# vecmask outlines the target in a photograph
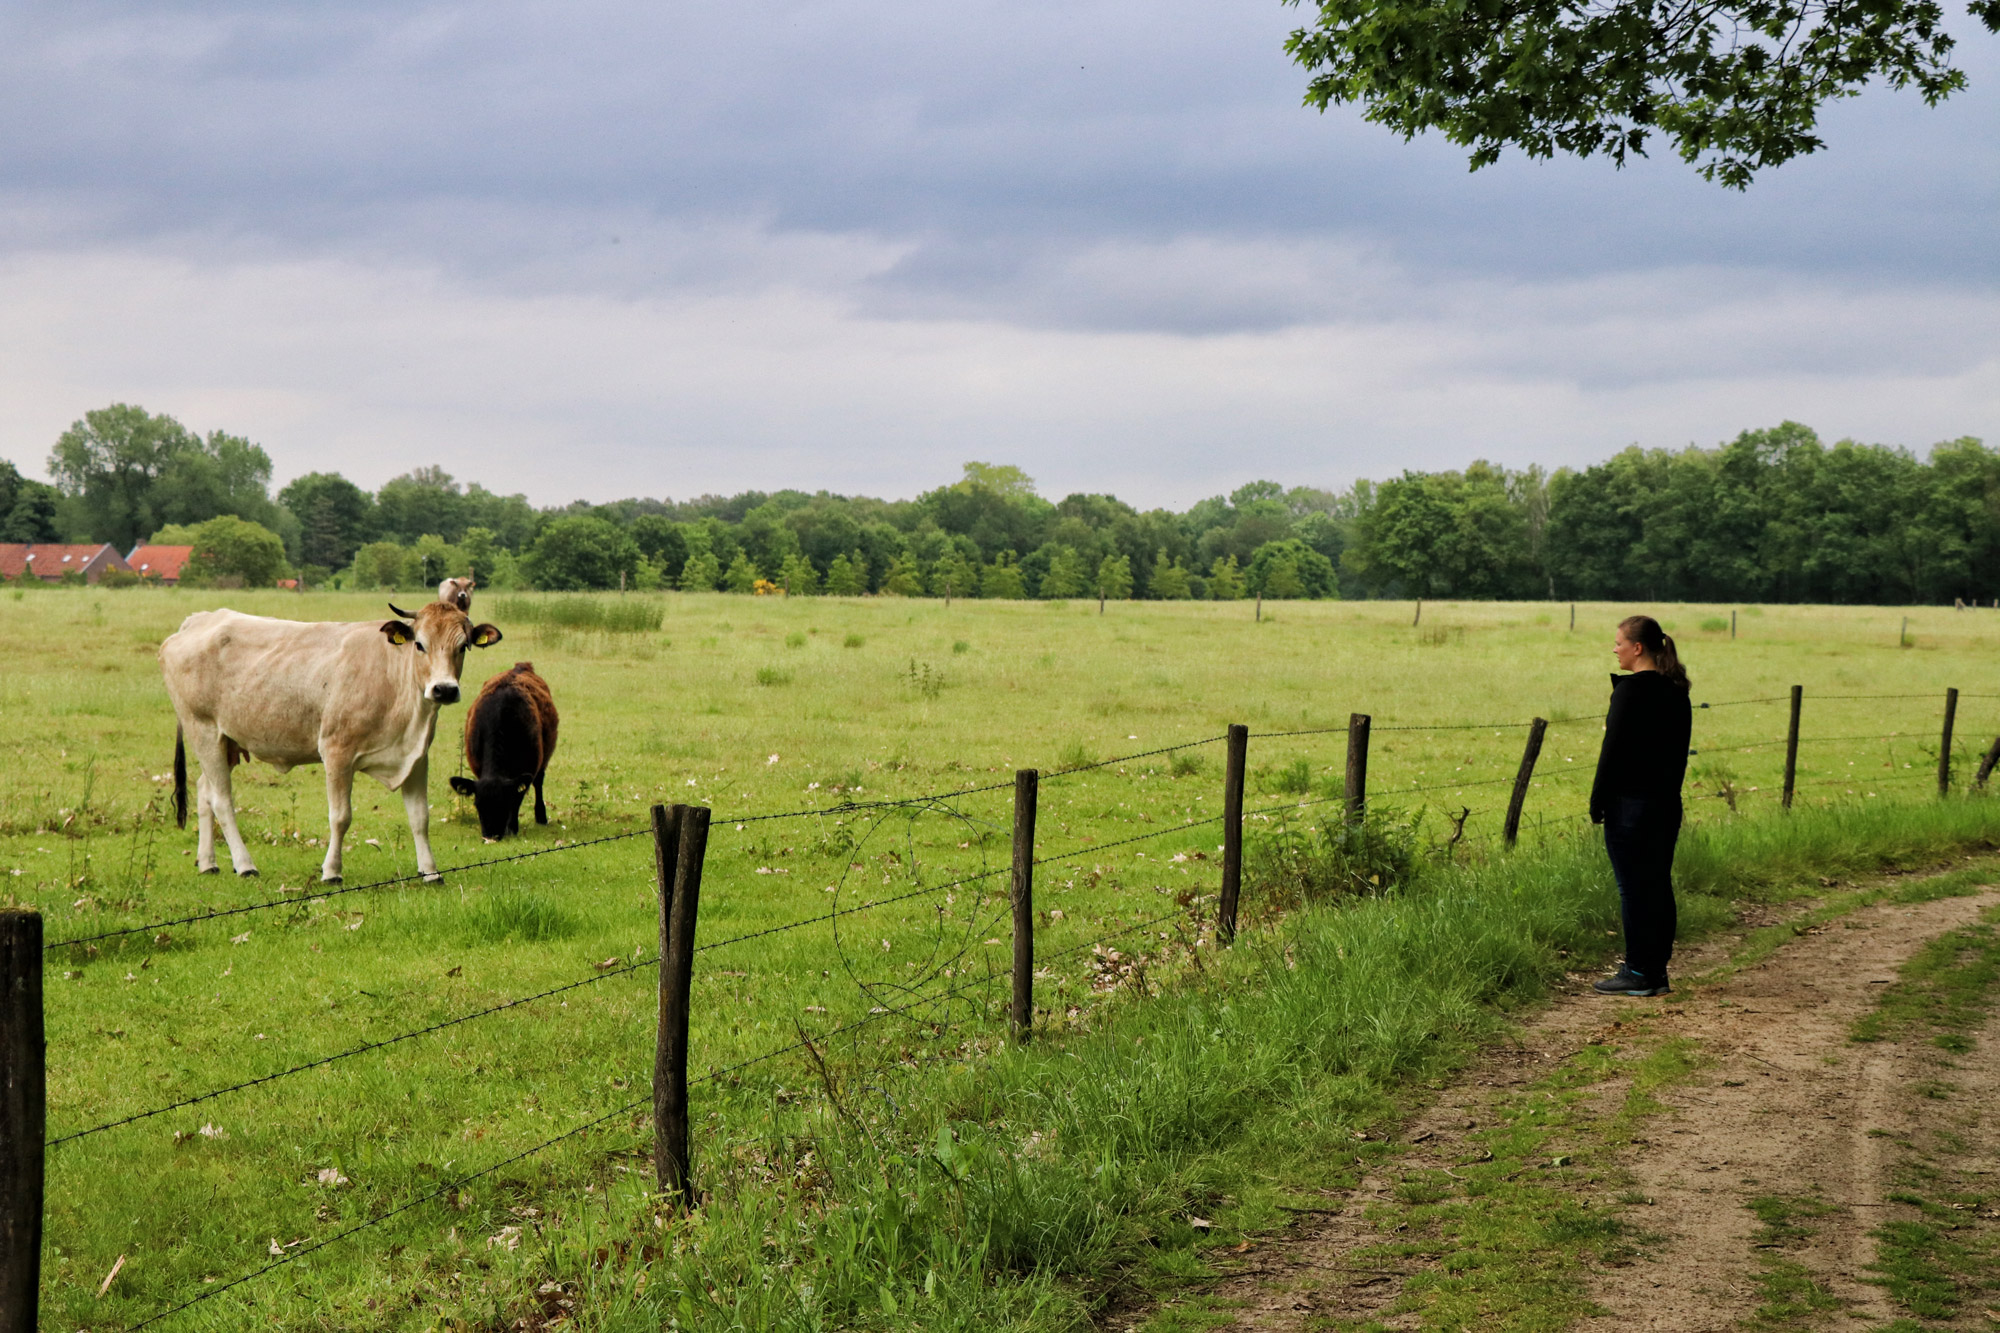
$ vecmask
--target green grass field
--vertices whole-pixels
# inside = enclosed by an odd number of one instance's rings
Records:
[[[1219,831],[1222,765],[1219,743],[1059,777],[1055,770],[1209,737],[1238,721],[1261,733],[1342,726],[1355,710],[1375,717],[1370,790],[1377,808],[1421,815],[1418,840],[1436,850],[1469,808],[1457,874],[1481,882],[1529,717],[1552,721],[1511,890],[1542,904],[1508,937],[1482,907],[1452,919],[1527,959],[1489,987],[1444,985],[1416,1008],[1470,1040],[1479,1006],[1534,982],[1560,942],[1600,937],[1606,903],[1581,815],[1620,608],[1522,605],[1395,604],[1226,604],[954,603],[687,595],[624,599],[621,617],[660,629],[604,631],[557,624],[537,598],[481,598],[508,641],[467,661],[466,685],[531,658],[563,709],[563,739],[550,775],[551,826],[492,849],[441,779],[456,770],[459,709],[447,712],[433,757],[433,843],[444,867],[640,830],[651,802],[704,801],[715,810],[699,931],[706,945],[846,907],[854,916],[704,952],[696,967],[694,1067],[716,1069],[1005,970],[1001,878],[870,910],[867,901],[1006,866],[1010,795],[996,790],[931,806],[744,823],[759,815],[1005,783],[1018,766],[1044,768],[1039,854],[1079,854],[1038,872],[1042,958],[1166,913],[1182,919],[1118,941],[1124,963],[1152,956],[1161,975],[1278,995],[1294,928],[1275,922],[1224,961],[1203,938]],[[186,613],[214,605],[303,618],[376,618],[387,610],[372,596],[39,591],[0,594],[0,885],[44,913],[52,941],[279,897],[290,907],[52,951],[47,970],[52,1138],[585,977],[582,989],[51,1149],[44,1317],[50,1327],[123,1327],[645,1097],[652,1053],[653,975],[655,920],[649,843],[636,837],[369,893],[315,894],[325,817],[320,770],[238,769],[238,806],[263,878],[195,877],[193,839],[165,817],[173,726],[153,650]],[[1212,1166],[1187,1108],[1108,1139],[1101,1168],[1127,1174],[1068,1200],[1028,1198],[1020,1148],[983,1148],[975,1129],[1070,1125],[1060,1161],[1101,1130],[1076,1103],[1051,1111],[1065,1024],[1083,1050],[1132,1024],[1234,1023],[1186,997],[1124,1007],[1103,997],[1107,968],[1123,996],[1158,987],[1084,951],[1054,959],[1037,988],[1057,1040],[1002,1053],[998,986],[982,984],[828,1043],[829,1075],[793,1053],[698,1088],[697,1170],[720,1204],[696,1224],[654,1225],[643,1107],[175,1316],[174,1327],[488,1328],[562,1317],[589,1326],[1062,1326],[1081,1306],[1053,1277],[1103,1264],[1131,1236],[1062,1207],[1169,1216]],[[1726,897],[1732,848],[1800,872],[1835,853],[1862,862],[1983,837],[1985,810],[1958,802],[1906,838],[1891,807],[1929,799],[1944,687],[1958,686],[1961,781],[2000,726],[2000,687],[1987,684],[2000,613],[1917,610],[1899,648],[1900,609],[1746,608],[1731,642],[1726,607],[1666,608],[1697,686],[1696,749],[1694,808],[1691,872]],[[1345,736],[1328,734],[1251,740],[1252,826],[1314,827],[1340,782]],[[348,884],[414,870],[399,800],[360,779]],[[1807,687],[1801,799],[1827,811],[1807,847],[1769,820],[1782,762],[1783,702],[1791,683]],[[1362,1073],[1328,1067],[1352,1116],[1379,1114],[1386,1086],[1450,1052],[1412,1029]],[[1139,1166],[1150,1132],[1190,1142],[1168,1167]],[[896,1184],[940,1129],[928,1157],[954,1186]],[[993,1219],[1057,1217],[1025,1237]],[[1000,1193],[974,1208],[974,1176]],[[1276,1155],[1314,1153],[1296,1133]],[[1134,1117],[1100,1100],[1106,1124]]]

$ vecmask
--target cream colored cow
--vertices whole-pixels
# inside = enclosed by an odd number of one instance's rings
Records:
[[[310,762],[325,764],[330,828],[321,882],[341,882],[343,840],[350,826],[353,775],[359,771],[402,793],[420,872],[427,881],[439,878],[428,840],[428,755],[439,708],[460,699],[460,672],[467,647],[489,647],[503,638],[494,625],[477,625],[458,607],[434,601],[413,614],[390,605],[398,619],[385,622],[295,622],[219,610],[191,614],[159,649],[165,680],[178,720],[174,767],[177,822],[186,826],[186,744],[191,744],[199,761],[197,866],[201,873],[215,873],[215,826],[219,821],[237,874],[257,874],[236,822],[230,773],[235,764],[254,757],[284,772]]]

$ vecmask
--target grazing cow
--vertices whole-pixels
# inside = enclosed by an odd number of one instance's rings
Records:
[[[471,605],[471,595],[475,585],[474,580],[470,577],[453,577],[441,581],[438,590],[438,601],[447,605],[454,606],[461,612],[469,613]]]
[[[475,700],[465,722],[465,754],[473,779],[455,776],[449,782],[455,792],[473,798],[484,838],[490,843],[519,830],[519,812],[524,793],[531,782],[535,792],[535,823],[548,824],[543,795],[544,774],[557,742],[559,718],[548,687],[529,662],[523,662],[488,681]]]
[[[351,823],[352,776],[359,770],[402,793],[421,873],[428,882],[439,878],[428,840],[428,753],[440,706],[456,702],[466,647],[489,647],[503,637],[494,625],[474,625],[461,610],[437,601],[412,614],[390,605],[397,619],[382,623],[302,623],[218,610],[192,614],[160,647],[166,686],[177,716],[174,774],[177,824],[186,823],[186,743],[191,742],[199,760],[197,869],[216,872],[214,829],[219,820],[237,874],[257,874],[235,819],[231,769],[246,758],[260,759],[283,772],[308,762],[325,764],[330,826],[321,882],[341,882],[343,839]]]

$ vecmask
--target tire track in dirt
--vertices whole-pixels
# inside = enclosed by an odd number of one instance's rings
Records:
[[[1608,1172],[1630,1188],[1579,1182],[1576,1188],[1654,1238],[1637,1257],[1590,1273],[1588,1291],[1601,1313],[1576,1322],[1575,1333],[1622,1333],[1636,1327],[1668,1333],[1711,1333],[1740,1326],[1762,1301],[1759,1221],[1748,1206],[1753,1199],[1779,1195],[1814,1200],[1811,1241],[1786,1246],[1782,1255],[1837,1297],[1841,1307],[1814,1317],[1813,1327],[1860,1328],[1896,1317],[1881,1288],[1864,1281],[1875,1250],[1869,1232],[1883,1220],[1896,1140],[1910,1134],[1921,1112],[1908,1089],[1933,1073],[1938,1052],[1924,1044],[1850,1044],[1848,1035],[1901,965],[1930,939],[1971,922],[2000,899],[2000,886],[1919,904],[1877,903],[1812,928],[1740,972],[1722,967],[1759,919],[1680,952],[1675,971],[1690,980],[1677,995],[1647,1001],[1596,995],[1580,974],[1508,1044],[1488,1050],[1406,1126],[1400,1151],[1377,1161],[1355,1189],[1326,1199],[1327,1213],[1306,1214],[1287,1234],[1259,1241],[1245,1258],[1256,1265],[1209,1288],[1223,1326],[1265,1333],[1304,1333],[1333,1323],[1374,1319],[1391,1328],[1417,1328],[1415,1313],[1391,1313],[1409,1273],[1371,1266],[1357,1253],[1397,1239],[1395,1187],[1405,1173],[1477,1160],[1472,1134],[1494,1123],[1498,1103],[1594,1041],[1636,1047],[1678,1039],[1691,1044],[1704,1065],[1693,1077],[1653,1094],[1666,1108],[1643,1122],[1629,1144],[1609,1153]],[[1953,1079],[1975,1098],[2000,1093],[2000,1049],[1984,1041],[1953,1069]],[[1621,1076],[1597,1086],[1592,1105],[1603,1119],[1622,1105],[1628,1084]],[[1133,1311],[1106,1326],[1131,1330],[1145,1321]]]

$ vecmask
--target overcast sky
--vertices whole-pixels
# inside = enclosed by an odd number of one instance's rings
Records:
[[[16,0],[0,7],[0,455],[41,476],[54,437],[84,410],[123,400],[260,441],[283,479],[330,468],[369,486],[427,462],[542,503],[792,486],[903,497],[953,478],[967,458],[1022,465],[1050,497],[1085,489],[1178,508],[1256,477],[1331,487],[1408,468],[1590,463],[1627,445],[1707,444],[1791,417],[1822,432],[1917,448],[1965,434],[2000,440],[2000,43],[1959,19],[1973,89],[1934,111],[1906,93],[1872,92],[1825,118],[1831,148],[1733,194],[1705,183],[1671,156],[1618,172],[1602,161],[1509,162],[1477,174],[1442,140],[1405,143],[1346,109],[1310,112],[1281,44],[1302,13],[1265,0],[786,3],[96,3]]]

